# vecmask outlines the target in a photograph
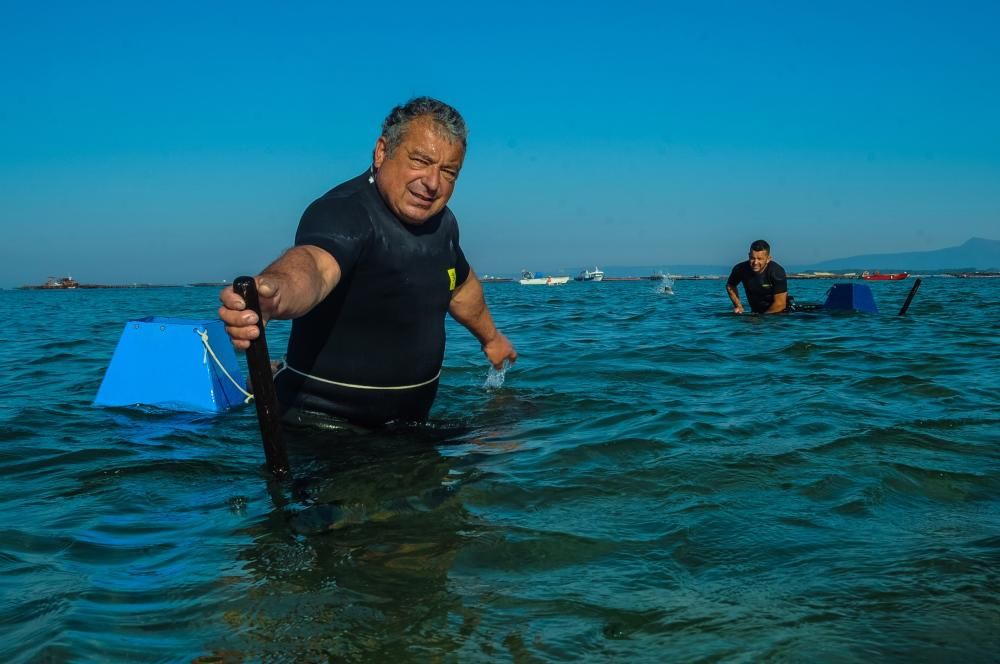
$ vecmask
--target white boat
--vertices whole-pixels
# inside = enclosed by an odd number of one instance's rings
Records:
[[[546,285],[550,286],[566,284],[569,280],[569,276],[541,276],[530,271],[524,270],[519,281],[520,285]]]
[[[593,272],[588,269],[584,270],[574,279],[578,281],[603,281],[605,273],[595,266]]]

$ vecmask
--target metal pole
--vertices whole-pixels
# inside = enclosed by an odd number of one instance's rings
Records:
[[[917,277],[901,309],[898,314],[900,316],[904,316],[909,307],[913,298],[921,283],[922,279]]]
[[[258,316],[259,337],[252,341],[246,352],[249,375],[253,389],[257,415],[261,433],[267,466],[270,472],[280,479],[289,476],[289,464],[281,427],[275,390],[256,284],[254,277],[240,276],[233,281],[233,290],[243,298],[248,309],[254,311]]]

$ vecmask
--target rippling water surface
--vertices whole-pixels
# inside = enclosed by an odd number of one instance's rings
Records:
[[[488,370],[475,342],[452,321],[441,389],[430,426],[369,433],[315,427],[289,432],[295,481],[268,482],[253,409],[214,416],[90,406],[125,321],[147,315],[214,317],[216,292],[202,288],[58,292],[0,291],[0,364],[0,661],[608,661],[995,661],[1000,648],[1000,280],[926,279],[906,318],[894,316],[913,281],[871,285],[883,315],[732,316],[720,281],[679,281],[668,296],[650,282],[574,283],[558,288],[486,285],[494,316],[522,354],[499,387],[485,387]],[[791,282],[797,299],[821,301],[830,281]],[[282,322],[268,330],[273,355],[279,355],[289,328]]]

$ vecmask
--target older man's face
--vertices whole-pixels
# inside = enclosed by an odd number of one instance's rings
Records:
[[[751,269],[756,273],[761,273],[765,268],[771,259],[768,251],[755,251],[751,250],[749,253],[749,261]]]
[[[382,196],[391,210],[404,222],[412,224],[422,224],[442,210],[452,195],[464,158],[465,151],[461,143],[449,140],[429,117],[418,117],[409,123],[402,141],[390,158],[384,139],[380,137],[375,146],[374,163],[377,170],[376,183]]]

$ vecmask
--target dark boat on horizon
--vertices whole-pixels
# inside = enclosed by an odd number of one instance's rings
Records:
[[[861,279],[872,281],[893,281],[906,279],[908,276],[908,272],[892,273],[883,274],[877,271],[871,273],[866,271],[861,274]]]
[[[45,284],[42,285],[38,288],[45,289],[76,289],[81,284],[69,276],[59,278],[49,277]]]

